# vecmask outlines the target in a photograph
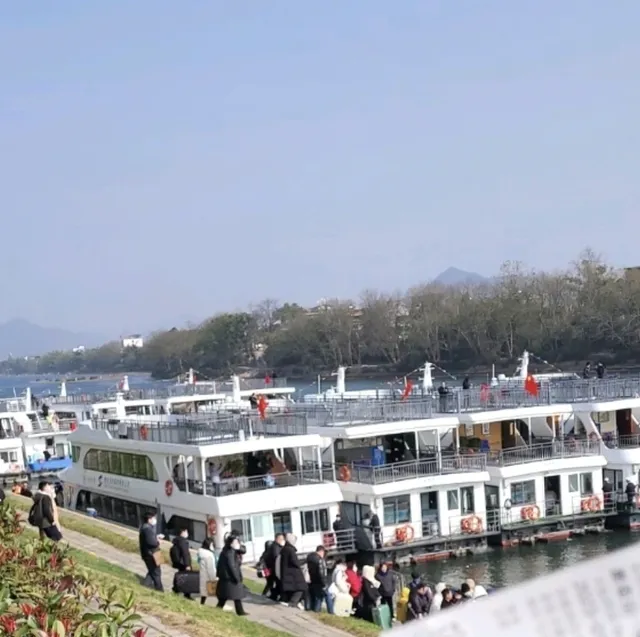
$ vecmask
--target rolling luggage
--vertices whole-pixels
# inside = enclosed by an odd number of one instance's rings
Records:
[[[198,571],[184,571],[175,573],[173,583],[173,591],[180,594],[200,595],[200,576]]]
[[[351,595],[347,593],[337,593],[334,599],[334,614],[339,617],[349,617],[352,613],[353,603],[353,599]]]
[[[377,626],[383,630],[391,629],[392,625],[392,621],[390,609],[387,604],[382,604],[373,609],[372,614],[374,622]]]

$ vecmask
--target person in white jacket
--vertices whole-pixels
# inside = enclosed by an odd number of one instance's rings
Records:
[[[443,599],[443,591],[448,588],[446,584],[440,581],[435,587],[435,593],[431,605],[430,609],[430,613],[437,612],[441,610]]]
[[[332,582],[329,591],[334,597],[338,594],[349,594],[350,586],[346,577],[346,564],[340,560],[337,560],[332,575]]]
[[[199,581],[201,604],[205,604],[208,596],[215,596],[215,586],[208,586],[208,582],[215,583],[217,578],[216,571],[216,562],[214,550],[214,542],[212,538],[206,538],[197,553],[197,559],[199,567],[199,572],[200,576]]]
[[[473,579],[469,578],[466,582],[470,589],[472,594],[473,600],[478,598],[487,596],[488,594],[485,588],[481,585],[476,584]]]

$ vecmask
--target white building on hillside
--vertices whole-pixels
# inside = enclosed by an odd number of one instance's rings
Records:
[[[142,348],[144,344],[144,340],[142,336],[138,334],[134,334],[123,338],[122,343],[123,348]]]

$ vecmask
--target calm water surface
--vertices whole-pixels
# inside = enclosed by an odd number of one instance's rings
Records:
[[[577,539],[534,546],[492,550],[485,554],[472,557],[433,562],[420,566],[419,570],[433,583],[444,581],[452,585],[459,585],[466,577],[473,577],[476,581],[495,586],[509,586],[580,562],[628,545],[640,539],[640,535],[626,532],[612,532],[599,535],[582,537]],[[36,395],[56,395],[59,391],[59,382],[42,382],[42,376],[22,376],[16,377],[0,376],[0,398],[23,394],[28,385]],[[95,393],[115,391],[118,381],[117,377],[67,384],[68,393]],[[129,381],[131,389],[162,387],[174,381],[155,381],[146,375],[129,375]],[[386,382],[359,380],[347,382],[347,389],[369,389],[390,387]],[[292,381],[291,385],[299,389],[296,397],[317,391],[317,384],[313,381]],[[323,382],[323,392],[333,383],[328,380]]]

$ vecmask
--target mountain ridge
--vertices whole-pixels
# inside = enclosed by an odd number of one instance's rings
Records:
[[[99,345],[107,341],[102,335],[85,332],[76,332],[62,328],[41,326],[23,318],[13,318],[0,324],[0,359],[5,359],[9,357],[37,356],[55,350],[69,350],[79,346],[92,347]]]
[[[464,270],[451,266],[439,274],[432,282],[444,285],[466,285],[480,284],[489,282],[489,278],[474,272]]]

